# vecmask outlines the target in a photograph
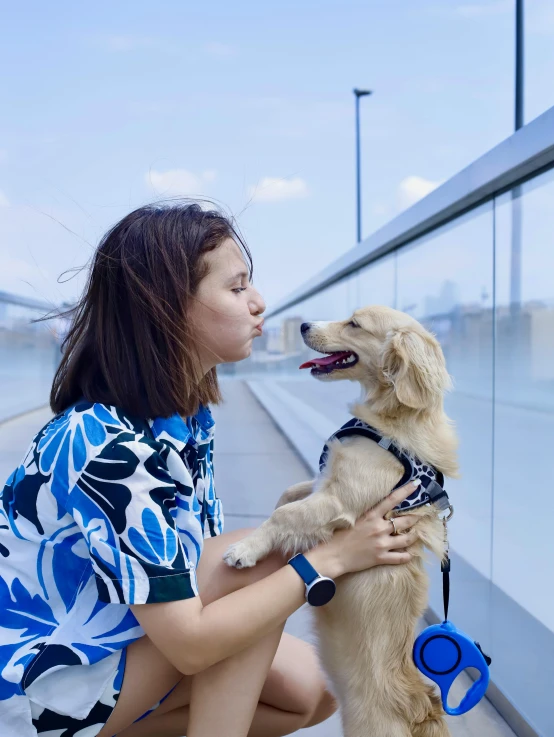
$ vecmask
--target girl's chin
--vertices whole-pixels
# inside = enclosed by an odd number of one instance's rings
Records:
[[[240,352],[234,353],[229,355],[223,360],[217,363],[236,363],[244,360],[250,356],[252,352],[252,341],[249,341],[242,349]]]

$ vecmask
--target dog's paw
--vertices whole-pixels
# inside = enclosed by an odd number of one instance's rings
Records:
[[[250,543],[246,539],[238,542],[230,546],[223,556],[223,559],[228,566],[239,569],[251,567],[255,566],[259,559],[256,555]]]

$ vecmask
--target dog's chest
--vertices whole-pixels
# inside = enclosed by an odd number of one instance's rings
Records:
[[[404,511],[417,508],[435,501],[438,492],[442,491],[444,496],[444,475],[432,466],[425,463],[415,456],[397,446],[391,438],[385,437],[374,428],[356,417],[346,423],[329,438],[323,449],[319,463],[320,473],[324,469],[328,459],[329,450],[328,443],[335,439],[343,440],[347,437],[358,435],[371,439],[381,447],[390,452],[401,462],[404,468],[403,476],[394,488],[398,488],[412,480],[419,479],[421,484],[416,491],[395,508],[396,511]]]

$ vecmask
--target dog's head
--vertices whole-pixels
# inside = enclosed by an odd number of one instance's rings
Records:
[[[330,354],[322,358],[314,359],[303,364],[300,368],[311,368],[311,374],[322,381],[346,379],[360,382],[368,393],[368,398],[382,403],[392,409],[399,404],[412,409],[431,409],[441,402],[444,393],[450,386],[450,378],[446,370],[444,357],[438,341],[418,322],[407,314],[382,306],[370,306],[356,311],[353,316],[343,322],[320,322],[304,323],[301,327],[302,336],[307,346],[321,353]]]

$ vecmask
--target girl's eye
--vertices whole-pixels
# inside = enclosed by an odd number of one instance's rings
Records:
[[[246,290],[246,288],[242,287],[238,288],[236,288],[232,290],[232,291],[236,293],[240,293]]]

